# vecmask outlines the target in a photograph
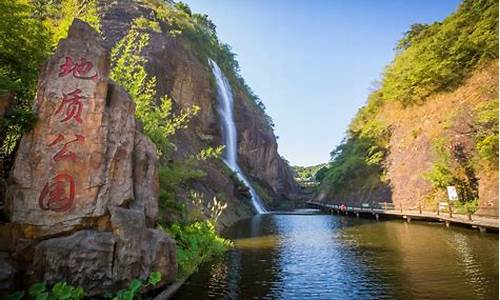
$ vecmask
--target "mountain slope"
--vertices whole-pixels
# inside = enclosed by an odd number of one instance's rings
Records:
[[[332,152],[332,159],[316,198],[321,201],[346,202],[356,205],[363,203],[393,202],[398,207],[402,206],[407,209],[415,209],[422,205],[424,209],[435,210],[438,201],[446,201],[446,186],[453,185],[457,187],[461,199],[456,205],[458,210],[470,210],[485,215],[498,215],[498,66],[498,4],[494,1],[471,1],[465,0],[457,11],[440,23],[413,25],[396,47],[397,51],[395,59],[386,69],[380,88],[370,95],[367,103],[358,113],[350,125],[345,142]]]

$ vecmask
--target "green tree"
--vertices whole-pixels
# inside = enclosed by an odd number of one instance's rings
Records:
[[[156,95],[157,78],[149,76],[144,68],[147,61],[141,54],[144,47],[148,44],[150,37],[148,31],[158,31],[159,27],[158,23],[150,21],[144,18],[136,18],[126,36],[119,41],[112,51],[112,58],[113,66],[110,78],[114,80],[126,90],[134,101],[136,105],[136,116],[142,121],[145,132],[156,145],[160,156],[164,156],[172,149],[172,145],[167,138],[172,135],[180,128],[185,128],[190,119],[199,111],[199,107],[194,105],[184,110],[179,114],[175,115],[173,113],[172,101],[167,95],[161,96],[157,104]]]
[[[385,70],[381,93],[384,100],[389,101],[400,101],[404,106],[424,101],[426,97],[435,92],[454,89],[476,66],[490,59],[498,58],[498,0],[465,0],[456,12],[447,18],[441,23],[437,22],[430,25],[415,24],[396,47],[399,51],[392,63]]]
[[[50,34],[39,19],[33,18],[34,7],[23,1],[0,0],[0,99],[3,103],[7,102],[6,113],[3,119],[0,119],[0,159],[10,155],[22,134],[31,128],[35,120],[31,107],[32,102],[35,96],[38,74],[40,66],[47,58],[50,52],[49,42]]]

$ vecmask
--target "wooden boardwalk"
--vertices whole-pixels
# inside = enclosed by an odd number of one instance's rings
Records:
[[[472,216],[472,220],[469,220],[468,216],[455,214],[451,218],[447,212],[441,212],[439,215],[435,212],[412,210],[383,209],[379,208],[361,207],[347,207],[346,211],[342,212],[339,205],[335,204],[329,204],[311,201],[306,202],[308,206],[316,208],[333,213],[369,217],[377,219],[382,218],[401,218],[409,222],[416,220],[431,222],[441,222],[448,227],[451,225],[458,225],[477,229],[483,232],[499,232],[499,220],[495,218],[490,218],[478,216]]]

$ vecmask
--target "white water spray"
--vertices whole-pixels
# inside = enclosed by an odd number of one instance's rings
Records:
[[[227,79],[218,66],[213,60],[209,59],[209,64],[211,65],[212,71],[216,79],[217,89],[217,111],[222,121],[223,140],[225,144],[225,150],[223,156],[223,160],[225,163],[249,189],[251,196],[252,203],[257,213],[261,214],[267,212],[263,205],[261,200],[241,170],[237,162],[238,149],[237,144],[237,133],[234,121],[233,112],[233,97],[230,85]]]

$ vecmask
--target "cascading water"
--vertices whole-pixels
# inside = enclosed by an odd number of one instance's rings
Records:
[[[225,150],[223,156],[223,160],[225,163],[249,189],[251,196],[252,203],[256,211],[260,214],[267,212],[263,205],[261,200],[241,170],[237,162],[237,134],[233,114],[233,97],[230,85],[227,79],[218,66],[213,60],[209,59],[209,64],[211,65],[212,71],[216,79],[217,87],[217,111],[222,121],[223,140],[225,144]]]

